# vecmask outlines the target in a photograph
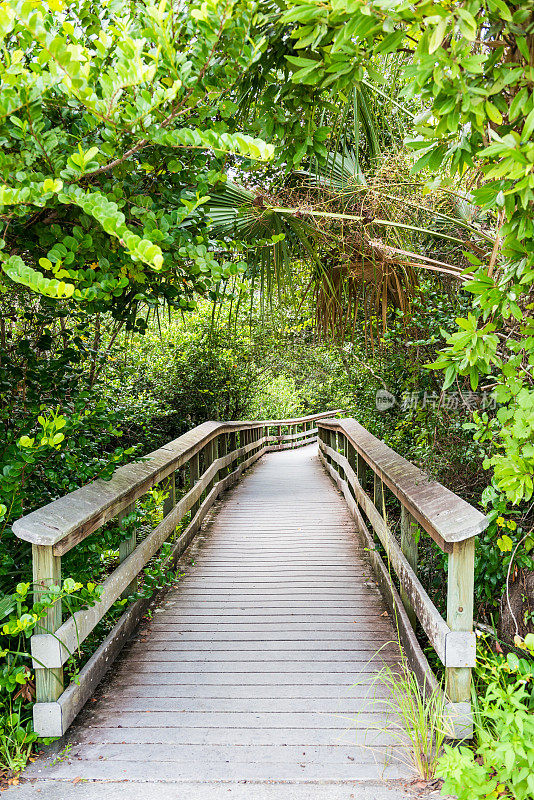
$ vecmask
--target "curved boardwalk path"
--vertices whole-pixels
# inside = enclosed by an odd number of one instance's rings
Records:
[[[399,659],[394,630],[359,544],[346,505],[322,469],[314,446],[266,455],[221,502],[194,548],[183,560],[185,575],[125,652],[96,700],[90,703],[68,735],[69,746],[54,764],[40,759],[26,775],[38,780],[7,794],[32,797],[143,798],[248,798],[289,800],[406,797],[395,780],[411,775],[397,744],[393,748],[384,707],[378,701],[385,691],[372,681],[385,662],[393,666]]]

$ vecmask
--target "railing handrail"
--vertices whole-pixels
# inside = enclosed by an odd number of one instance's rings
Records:
[[[453,544],[474,537],[483,531],[488,525],[487,517],[467,502],[438,482],[432,479],[424,472],[376,437],[352,418],[328,419],[323,418],[319,427],[343,432],[357,452],[420,524],[445,552],[450,552]]]
[[[415,638],[415,623],[417,618],[445,669],[446,714],[458,739],[472,735],[471,688],[471,669],[476,665],[476,639],[473,629],[474,563],[476,537],[489,523],[484,515],[391,449],[351,418],[342,420],[324,419],[318,422],[319,458],[344,496],[362,538],[382,591],[396,617],[400,638],[407,652],[415,656],[415,664],[427,687],[430,668]],[[442,617],[418,576],[419,527],[427,531],[448,555],[447,576],[446,619]],[[397,517],[386,494],[388,488],[400,503],[399,535],[395,534],[391,521]],[[392,576],[393,572],[397,577],[400,597]],[[372,487],[368,479],[371,470],[373,474]],[[430,685],[438,685],[431,674]]]
[[[342,408],[298,418],[255,421],[206,421],[141,459],[119,467],[109,481],[98,479],[77,489],[18,519],[12,526],[14,534],[19,538],[37,545],[53,546],[80,530],[85,538],[175,471],[218,435],[263,427],[281,427],[302,424],[344,412]]]

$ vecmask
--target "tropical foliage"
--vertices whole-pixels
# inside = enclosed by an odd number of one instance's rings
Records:
[[[534,795],[534,696],[532,690],[533,663],[510,652],[506,658],[489,655],[480,656],[479,677],[484,683],[476,709],[476,751],[462,745],[457,749],[447,745],[437,770],[445,779],[444,792],[454,793],[458,800],[467,800],[500,796],[527,800]],[[532,655],[534,638],[531,633],[526,645]]]
[[[425,111],[415,118],[408,146],[419,154],[413,170],[432,172],[429,185],[465,196],[466,172],[472,172],[468,199],[495,218],[494,243],[485,252],[468,254],[475,273],[465,288],[473,294],[473,315],[462,325],[470,335],[451,338],[436,367],[446,370],[445,387],[451,385],[457,375],[469,375],[473,389],[490,374],[500,408],[495,418],[475,414],[476,436],[479,441],[492,441],[496,450],[486,464],[494,469],[497,485],[512,502],[531,499],[534,489],[534,394],[530,369],[534,363],[531,305],[531,287],[534,280],[531,209],[533,181],[531,162],[534,111],[530,80],[532,61],[530,8],[497,0],[473,1],[444,6],[422,2],[413,5],[351,0],[346,3],[297,1],[284,13],[284,21],[298,23],[293,35],[298,41],[301,54],[291,62],[295,69],[292,80],[321,89],[344,91],[367,80],[368,63],[397,52],[405,55],[403,97],[421,99]]]

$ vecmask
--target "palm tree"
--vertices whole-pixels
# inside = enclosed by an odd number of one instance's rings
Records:
[[[250,279],[264,297],[292,287],[294,261],[307,261],[311,271],[310,290],[314,293],[317,325],[321,331],[340,338],[353,331],[360,313],[370,324],[371,336],[386,328],[390,308],[408,311],[422,273],[462,284],[470,277],[463,251],[470,247],[483,254],[485,241],[493,238],[484,231],[481,218],[476,218],[468,198],[441,191],[432,196],[422,194],[422,182],[410,176],[410,166],[402,151],[385,153],[382,142],[391,140],[391,121],[373,101],[371,84],[364,80],[328,121],[332,124],[331,150],[322,161],[313,159],[306,170],[296,170],[275,190],[264,188],[250,189],[229,180],[219,186],[204,209],[211,220],[210,234],[223,240],[234,238],[246,245]]]

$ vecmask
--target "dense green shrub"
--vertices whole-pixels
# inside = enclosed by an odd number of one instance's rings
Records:
[[[534,694],[533,690],[534,662],[511,653],[507,657],[483,656],[480,660],[478,672],[480,694],[475,701],[475,748],[461,746],[457,748],[447,745],[438,767],[438,774],[445,778],[443,791],[454,795],[460,800],[475,800],[500,797],[512,800],[528,800],[534,796]]]

